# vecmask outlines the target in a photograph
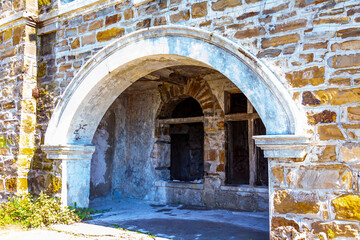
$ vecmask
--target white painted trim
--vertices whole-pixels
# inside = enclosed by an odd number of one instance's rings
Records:
[[[51,19],[64,16],[65,15],[71,15],[72,13],[77,16],[94,10],[95,9],[99,9],[99,4],[103,4],[102,8],[119,3],[123,2],[124,0],[80,0],[72,2],[65,4],[60,4],[59,2],[58,9],[52,11],[48,13],[44,13],[39,16],[39,20],[40,22],[44,22],[51,21]],[[95,6],[93,5],[97,5],[93,8],[90,6]]]
[[[93,154],[95,150],[95,146],[91,146],[71,145],[44,145],[40,147],[47,155],[48,160],[49,159],[68,160],[91,160]]]
[[[203,190],[204,188],[204,184],[202,183],[181,182],[167,181],[161,180],[157,180],[159,181],[155,181],[154,186],[155,184],[155,187],[175,188],[188,189]]]
[[[261,148],[264,152],[264,156],[268,158],[303,158],[306,154],[306,150],[309,146],[310,138],[305,136],[285,135],[265,135],[261,136],[253,136],[256,145]]]
[[[2,19],[0,19],[0,31],[3,31],[7,29],[12,28],[19,25],[26,24],[30,25],[35,27],[37,19],[37,17],[35,14],[27,12],[28,11],[21,11],[9,16]]]
[[[253,187],[241,185],[242,186],[235,186],[223,185],[219,188],[223,191],[243,192],[254,193],[264,194],[268,196],[269,192],[269,188],[267,187]]]

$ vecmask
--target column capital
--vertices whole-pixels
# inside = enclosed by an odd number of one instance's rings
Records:
[[[91,160],[93,154],[95,150],[95,146],[85,145],[42,145],[41,148],[47,155],[48,160],[49,159],[71,160]]]
[[[306,154],[306,149],[309,145],[310,141],[310,138],[306,136],[292,135],[260,135],[258,136],[253,136],[256,146],[260,147],[264,152],[264,156],[268,158],[303,158]]]

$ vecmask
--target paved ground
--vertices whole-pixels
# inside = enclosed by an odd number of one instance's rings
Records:
[[[91,207],[98,210],[108,210],[100,214],[95,215],[93,220],[82,223],[70,225],[58,225],[52,226],[48,229],[40,229],[28,231],[0,231],[0,239],[9,240],[31,239],[42,240],[70,240],[87,239],[110,240],[117,239],[140,240],[156,239],[193,240],[250,240],[264,240],[269,239],[268,234],[269,229],[268,224],[268,217],[267,213],[253,213],[222,210],[210,210],[203,208],[196,207],[188,208],[180,205],[176,206],[164,205],[136,200],[128,199],[114,201],[101,201],[92,203]],[[123,230],[122,228],[128,229],[132,231]],[[151,234],[146,235],[138,232]]]

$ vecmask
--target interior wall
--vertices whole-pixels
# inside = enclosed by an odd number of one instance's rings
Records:
[[[154,121],[156,117],[156,112],[160,99],[155,88],[138,92],[126,91],[122,94],[119,97],[115,102],[116,107],[115,112],[116,119],[115,138],[114,147],[115,151],[114,156],[113,192],[114,198],[124,197],[144,199],[153,199],[153,192],[154,182],[156,177],[155,172],[154,165],[150,157],[153,145],[155,140],[153,135],[154,127]]]
[[[268,211],[268,199],[267,188],[238,187],[226,186],[225,177],[225,135],[223,105],[224,107],[224,91],[238,90],[235,85],[220,74],[205,74],[201,77],[188,79],[181,84],[165,83],[152,80],[139,80],[131,86],[117,98],[105,115],[99,126],[94,138],[93,143],[97,149],[92,161],[92,171],[91,178],[92,190],[91,195],[92,199],[99,197],[120,198],[131,198],[153,200],[165,203],[179,203],[187,205],[203,205],[208,207],[229,208],[250,211]],[[163,114],[163,107],[172,106],[172,101],[176,102],[185,96],[191,96],[199,102],[204,112],[203,133],[203,140],[204,144],[202,152],[204,159],[203,171],[204,175],[203,180],[188,182],[170,181],[171,134],[183,132],[178,126],[175,128],[168,124],[164,124],[155,121]],[[104,178],[106,183],[98,184]]]
[[[93,138],[92,143],[96,148],[94,153],[92,157],[91,165],[90,182],[90,201],[96,198],[105,197],[110,197],[112,189],[113,164],[114,148],[114,142],[115,132],[113,131],[116,125],[116,122],[114,110],[114,105],[109,108],[109,109],[105,114],[100,123]]]

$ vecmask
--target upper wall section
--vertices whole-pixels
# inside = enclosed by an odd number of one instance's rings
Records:
[[[45,46],[49,47],[47,39],[51,39],[51,49],[39,58],[39,92],[50,93],[52,101],[49,101],[49,111],[53,108],[50,103],[55,103],[82,66],[93,56],[110,43],[137,30],[160,25],[186,25],[210,31],[238,44],[260,59],[276,76],[294,100],[300,109],[305,109],[308,116],[308,123],[314,126],[313,132],[319,141],[351,139],[357,138],[357,132],[347,125],[360,123],[360,118],[357,114],[359,107],[358,87],[360,76],[358,69],[360,62],[360,50],[358,39],[360,16],[360,3],[356,0],[337,1],[327,0],[239,0],[227,1],[223,0],[196,2],[184,0],[159,0],[138,5],[131,1],[97,1],[93,0],[89,1],[78,0],[64,5],[40,16],[41,27],[38,32]]]
[[[25,0],[0,0],[0,19],[2,19],[9,16],[14,14],[19,11],[23,10],[25,6],[24,1]]]

